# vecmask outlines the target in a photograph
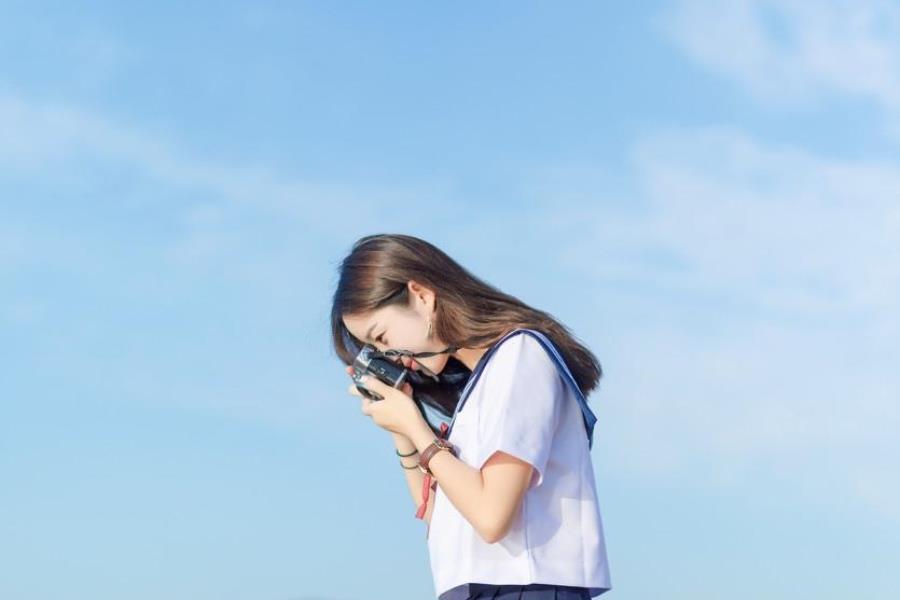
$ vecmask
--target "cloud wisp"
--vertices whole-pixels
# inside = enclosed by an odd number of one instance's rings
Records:
[[[638,190],[628,211],[610,209],[622,202],[581,202],[575,210],[554,197],[553,217],[547,219],[561,245],[560,263],[579,270],[596,284],[585,293],[605,299],[606,311],[617,294],[611,282],[635,290],[621,302],[633,304],[637,297],[643,317],[601,334],[618,352],[618,375],[608,382],[603,402],[614,416],[608,431],[615,466],[675,477],[706,471],[711,477],[734,482],[759,464],[817,502],[836,496],[822,493],[838,484],[866,509],[894,518],[888,499],[900,499],[888,457],[899,458],[900,382],[890,359],[900,353],[900,209],[893,192],[900,188],[900,166],[889,162],[826,159],[793,146],[766,144],[732,127],[712,127],[700,130],[670,129],[634,143],[628,174]],[[569,192],[578,185],[569,177]],[[639,309],[619,307],[625,314]],[[595,198],[610,194],[594,190]]]
[[[833,0],[826,2],[805,2],[801,0],[734,0],[723,2],[708,0],[682,0],[660,15],[655,23],[687,56],[712,71],[737,83],[758,99],[773,106],[793,107],[813,105],[825,97],[844,96],[870,101],[885,115],[892,133],[900,139],[900,6],[881,0]]]

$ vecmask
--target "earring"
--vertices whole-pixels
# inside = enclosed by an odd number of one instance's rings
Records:
[[[427,337],[430,339],[432,336],[432,322],[430,318],[428,322],[428,326]]]

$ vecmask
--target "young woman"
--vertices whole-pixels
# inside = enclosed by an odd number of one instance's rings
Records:
[[[395,349],[405,368],[440,375],[454,359],[471,371],[454,406],[448,408],[438,436],[413,399],[414,389],[408,383],[398,390],[369,375],[361,384],[384,398],[376,402],[360,394],[355,381],[348,390],[361,398],[361,411],[392,434],[419,517],[428,522],[426,533],[435,590],[439,600],[478,598],[538,600],[592,598],[612,588],[590,451],[595,417],[584,400],[603,375],[596,357],[550,314],[531,307],[475,277],[435,246],[413,236],[381,234],[360,238],[339,267],[339,279],[332,306],[332,332],[336,353],[349,366],[364,343],[384,352]]]

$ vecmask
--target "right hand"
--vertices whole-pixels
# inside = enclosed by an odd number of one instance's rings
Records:
[[[348,393],[361,397],[361,409],[370,403],[376,401],[364,396],[363,396],[354,382],[348,388]],[[412,385],[407,381],[400,389],[407,395],[411,397],[413,396],[413,390]],[[392,433],[398,441],[402,441],[411,442],[407,436],[392,431]],[[347,365],[345,369],[349,376],[353,374],[353,366]]]

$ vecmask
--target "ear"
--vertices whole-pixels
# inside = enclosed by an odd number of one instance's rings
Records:
[[[419,283],[414,280],[409,280],[407,286],[414,305],[418,305],[424,303],[427,314],[431,314],[434,309],[435,294],[432,290]]]

